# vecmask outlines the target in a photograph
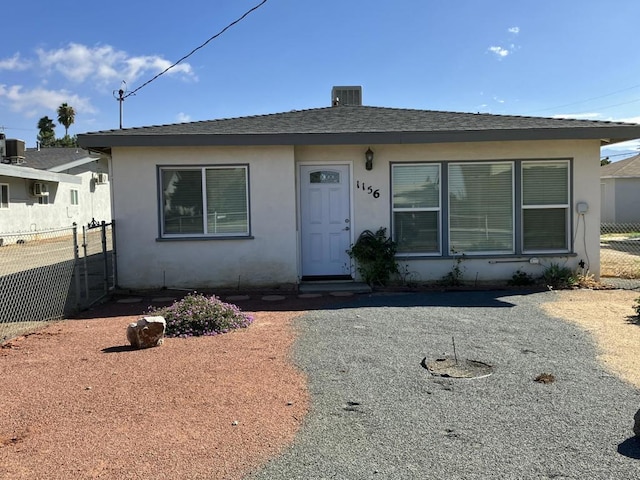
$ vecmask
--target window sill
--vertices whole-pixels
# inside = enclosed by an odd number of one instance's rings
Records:
[[[483,254],[475,255],[471,254],[449,255],[433,255],[431,254],[417,255],[396,254],[395,259],[407,261],[414,260],[454,260],[456,259],[473,260],[477,259],[482,260],[493,260],[498,263],[504,261],[517,261],[528,262],[533,258],[575,257],[577,256],[577,253],[571,252],[545,252],[543,253],[502,254]]]
[[[209,241],[232,240],[251,240],[255,238],[254,236],[250,235],[245,235],[241,236],[211,236],[189,237],[162,237],[156,238],[156,242],[169,242],[200,241]]]

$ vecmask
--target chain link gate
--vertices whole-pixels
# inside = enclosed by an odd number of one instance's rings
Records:
[[[600,256],[601,278],[603,282],[625,289],[640,289],[640,224],[622,224],[602,223],[601,227],[600,246]]]
[[[114,237],[114,223],[103,223],[92,222],[80,232],[77,226],[46,231],[11,233],[0,233],[0,290],[2,297],[0,304],[0,342],[32,331],[50,321],[67,317],[105,298],[116,284]]]

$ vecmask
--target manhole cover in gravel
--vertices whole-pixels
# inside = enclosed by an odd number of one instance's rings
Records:
[[[480,378],[487,377],[493,373],[493,366],[479,361],[465,359],[445,358],[439,358],[429,362],[425,357],[422,362],[422,366],[428,370],[433,376],[456,378]]]

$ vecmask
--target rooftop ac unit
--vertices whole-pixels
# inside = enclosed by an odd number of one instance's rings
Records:
[[[39,197],[49,196],[48,185],[45,183],[43,183],[37,182],[33,184],[33,195]]]
[[[96,184],[103,185],[101,184],[106,184],[108,181],[108,174],[106,173],[97,173],[96,180]]]

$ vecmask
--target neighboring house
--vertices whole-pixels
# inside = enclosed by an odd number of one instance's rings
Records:
[[[114,215],[118,226],[117,237],[119,285],[126,288],[263,286],[324,279],[351,279],[357,276],[346,251],[363,231],[385,227],[397,242],[400,265],[424,281],[438,280],[451,271],[461,254],[464,279],[480,282],[510,279],[518,269],[539,276],[552,261],[575,269],[583,261],[599,277],[600,146],[640,137],[640,125],[618,123],[342,105],[267,115],[96,132],[77,135],[80,146],[109,156]]]
[[[39,231],[69,227],[75,222],[79,226],[86,225],[93,220],[110,222],[111,218],[111,209],[108,179],[108,164],[106,158],[88,152],[79,148],[60,148],[24,149],[24,142],[7,139],[6,144],[13,146],[18,142],[17,150],[10,147],[4,149],[5,153],[0,164],[0,233],[18,233]]]
[[[601,222],[606,223],[640,223],[640,154],[629,158],[600,167],[601,205]]]

